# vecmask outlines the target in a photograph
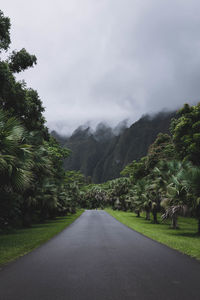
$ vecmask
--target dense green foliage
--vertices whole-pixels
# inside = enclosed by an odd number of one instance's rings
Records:
[[[36,65],[37,59],[35,55],[30,55],[24,48],[17,52],[15,51],[13,51],[9,58],[9,66],[10,70],[14,73],[18,73],[25,70],[29,67],[32,67],[35,63]]]
[[[1,195],[0,202],[0,230],[7,228],[19,226],[28,226],[37,221],[43,221],[49,218],[55,218],[56,216],[65,215],[69,212],[75,212],[77,204],[79,192],[79,186],[76,180],[69,181],[70,175],[63,170],[63,160],[69,156],[70,151],[65,148],[61,148],[57,141],[49,134],[48,129],[45,125],[45,120],[42,114],[44,110],[42,103],[38,95],[37,91],[26,87],[25,81],[17,81],[14,73],[21,72],[34,65],[37,61],[35,55],[30,55],[24,48],[19,51],[14,51],[9,55],[7,60],[0,59],[0,183],[0,191]],[[10,42],[10,21],[0,10],[0,53],[9,49]]]
[[[153,217],[153,223],[157,224],[158,220],[157,216],[161,211],[163,220],[170,218],[172,222],[172,229],[178,228],[178,216],[192,216],[198,218],[198,232],[200,235],[200,170],[198,157],[200,157],[198,136],[200,135],[200,129],[198,125],[200,122],[200,103],[195,106],[186,105],[178,113],[177,118],[172,120],[171,129],[172,127],[172,135],[164,134],[160,133],[149,148],[147,155],[137,161],[135,160],[124,168],[121,173],[122,177],[107,182],[103,184],[93,185],[92,188],[89,186],[85,197],[91,198],[91,191],[93,191],[91,202],[93,208],[99,206],[111,206],[114,210],[135,211],[139,217],[142,212],[145,212],[146,220],[150,220],[151,213]],[[102,202],[94,201],[98,197],[93,194],[99,194],[101,190]]]
[[[200,155],[200,103],[195,106],[190,106],[186,103],[183,108],[178,112],[179,118],[175,120],[173,120],[172,125],[173,140],[177,154],[180,159],[188,160],[192,161],[194,165],[200,165],[200,159],[199,161]]]
[[[11,41],[10,40],[10,20],[7,16],[6,18],[1,10],[0,13],[0,53],[3,50],[7,50],[9,47]]]

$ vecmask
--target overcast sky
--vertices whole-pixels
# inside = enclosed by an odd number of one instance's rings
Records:
[[[12,26],[11,31],[12,46],[10,50],[25,48],[31,53],[36,55],[39,63],[32,69],[26,71],[20,75],[20,79],[24,78],[28,86],[37,89],[46,109],[45,115],[48,125],[52,129],[56,129],[65,134],[69,133],[79,125],[89,121],[95,124],[101,121],[105,121],[113,126],[124,119],[129,118],[130,122],[134,122],[144,113],[176,108],[186,102],[195,103],[200,100],[200,0],[188,0],[39,0],[17,0],[1,0],[0,8],[6,16],[10,17]]]

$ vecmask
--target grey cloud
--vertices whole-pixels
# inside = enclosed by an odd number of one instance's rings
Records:
[[[72,131],[78,126],[89,121],[91,126],[95,128],[99,122],[105,122],[114,127],[122,120],[129,119],[129,124],[139,118],[142,114],[158,112],[164,108],[170,110],[180,107],[184,102],[195,103],[199,100],[200,90],[200,15],[200,2],[196,0],[122,0],[78,0],[38,1],[28,1],[22,0],[14,2],[10,0],[1,0],[1,9],[11,18],[12,26],[12,49],[25,47],[29,51],[36,54],[38,58],[38,65],[33,69],[27,71],[20,75],[19,79],[24,78],[30,86],[38,90],[46,108],[45,114],[49,127],[66,134]]]

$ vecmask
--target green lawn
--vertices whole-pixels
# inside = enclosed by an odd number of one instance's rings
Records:
[[[14,230],[14,231],[8,234],[0,234],[0,265],[4,264],[17,258],[31,251],[35,248],[39,246],[43,243],[47,241],[67,227],[83,213],[83,210],[78,210],[76,214],[65,216],[67,217],[59,217],[53,220],[40,224],[33,225],[31,228]]]
[[[143,214],[143,216],[139,218],[135,214],[130,212],[114,211],[111,209],[105,209],[108,213],[122,223],[135,230],[157,241],[177,250],[181,252],[196,258],[200,260],[200,237],[196,234],[197,230],[197,220],[190,218],[178,217],[178,223],[179,229],[173,231],[170,227],[170,221],[162,223],[159,216],[159,224],[152,224],[151,221],[146,221]]]

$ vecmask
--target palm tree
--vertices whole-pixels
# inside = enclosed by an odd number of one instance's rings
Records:
[[[1,212],[0,219],[0,226],[4,226],[6,224],[12,223],[13,221],[19,213],[19,206],[21,201],[23,197],[23,194],[30,185],[33,178],[31,170],[33,164],[32,157],[32,147],[26,144],[25,141],[27,133],[23,127],[17,119],[13,117],[9,117],[8,113],[7,113],[0,109],[0,179],[1,185],[0,190],[1,194],[0,211]],[[12,218],[14,214],[15,218]]]
[[[162,216],[163,219],[172,218],[172,228],[175,229],[177,228],[177,220],[179,214],[184,214],[187,209],[187,205],[188,189],[186,185],[186,175],[191,166],[191,163],[182,163],[178,161],[173,161],[166,163],[165,168],[166,166],[166,170],[163,175],[165,183],[166,189],[165,196],[163,193],[162,198],[161,206],[165,209],[165,213]]]
[[[130,192],[132,195],[131,200],[132,198],[132,206],[135,211],[137,215],[137,217],[141,217],[140,216],[141,211],[145,210],[146,212],[146,219],[149,220],[150,218],[149,202],[148,197],[146,193],[147,187],[148,187],[147,178],[143,178],[139,180],[137,180]]]
[[[113,202],[115,208],[120,209],[125,211],[129,208],[128,207],[126,200],[126,196],[128,192],[131,185],[130,183],[130,179],[129,178],[121,177],[123,178],[118,178],[111,181],[110,184],[112,192]]]
[[[42,197],[47,188],[47,194],[49,190],[49,185],[55,184],[53,173],[54,170],[50,158],[49,160],[48,152],[44,145],[42,144],[37,145],[38,139],[39,138],[36,133],[31,132],[27,139],[33,143],[32,150],[33,150],[32,155],[32,161],[33,161],[31,169],[32,173],[34,177],[34,181],[26,190],[24,194],[24,198],[21,202],[20,209],[22,213],[22,220],[23,226],[27,227],[31,226],[32,222],[32,217],[37,210],[41,211],[40,212],[40,219],[44,219],[46,214],[48,217],[48,210],[46,213],[42,212],[44,209]],[[45,196],[46,202],[48,197]],[[42,140],[38,142],[42,143]],[[29,201],[25,200],[29,198]]]
[[[39,210],[40,214],[40,221],[43,221],[48,218],[55,218],[56,215],[55,210],[57,209],[58,203],[58,195],[57,186],[53,183],[55,182],[50,182],[46,177],[46,182],[44,183],[43,184],[40,191],[36,196],[36,206]]]
[[[189,192],[188,195],[187,204],[189,208],[190,208],[194,211],[195,215],[198,220],[198,233],[200,236],[200,168],[198,167],[191,167],[185,175],[185,185]]]

